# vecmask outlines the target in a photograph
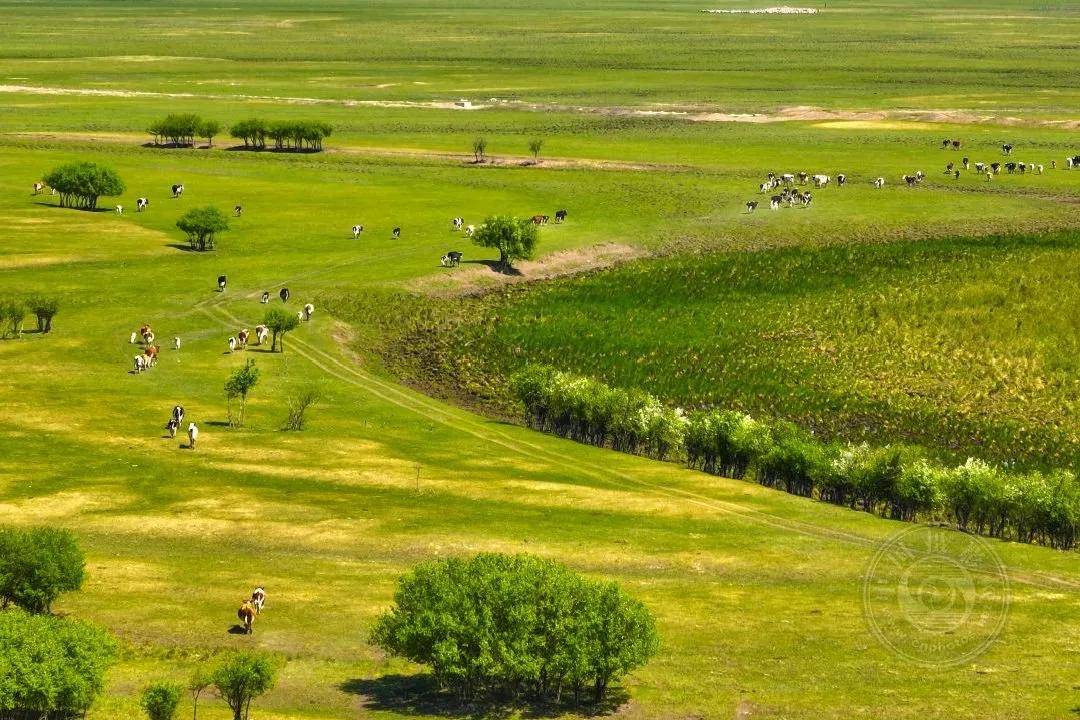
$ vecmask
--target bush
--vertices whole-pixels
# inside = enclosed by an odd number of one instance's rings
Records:
[[[99,198],[103,196],[109,197],[122,195],[126,188],[124,183],[112,169],[92,162],[62,164],[44,176],[43,181],[59,193],[61,206],[92,210],[96,209]]]
[[[217,234],[229,229],[229,221],[225,214],[216,208],[211,206],[190,209],[176,221],[176,227],[186,233],[190,248],[194,250],[203,251],[214,249]]]
[[[576,698],[588,687],[596,701],[602,700],[610,684],[644,663],[657,651],[658,642],[654,621],[648,610],[616,585],[588,580],[559,564],[530,555],[481,554],[469,559],[455,558],[424,562],[401,580],[393,608],[377,621],[372,640],[386,651],[430,666],[440,686],[466,701],[483,694],[523,695],[539,700],[560,701],[568,691]]]
[[[0,529],[0,603],[4,607],[14,605],[33,613],[48,613],[54,600],[63,592],[78,590],[84,581],[85,558],[71,531],[49,528],[13,529]]]
[[[0,716],[28,717],[45,716],[59,720],[84,714],[103,688],[105,674],[115,655],[114,643],[103,630],[80,622],[48,616],[33,616],[19,610],[0,611]]]
[[[284,424],[283,429],[291,431],[300,431],[304,429],[306,422],[307,411],[321,400],[322,394],[318,387],[310,386],[302,389],[290,398],[288,404],[288,415]]]
[[[246,720],[250,704],[257,698],[272,688],[275,682],[276,669],[269,658],[259,654],[247,652],[238,652],[226,657],[211,675],[211,679],[221,698],[232,710],[234,720]]]
[[[0,338],[20,337],[27,310],[26,306],[21,300],[14,298],[0,299]]]
[[[44,334],[52,331],[52,322],[59,309],[59,302],[56,298],[43,296],[34,296],[26,303],[30,310],[35,315],[37,322],[37,328],[39,332]]]
[[[181,687],[177,684],[165,682],[158,682],[145,687],[141,697],[141,706],[147,714],[149,720],[172,720],[175,716],[180,702],[182,691]]]

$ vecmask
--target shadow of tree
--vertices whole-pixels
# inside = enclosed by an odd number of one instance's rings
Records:
[[[347,680],[338,686],[342,691],[362,697],[365,709],[420,716],[434,716],[448,718],[465,718],[471,720],[499,720],[516,715],[526,718],[554,718],[570,713],[585,717],[599,717],[613,714],[627,699],[625,692],[618,688],[611,691],[605,701],[596,704],[552,703],[502,697],[489,697],[467,703],[460,701],[452,695],[440,690],[433,675],[427,674],[407,675],[391,674],[373,678]]]
[[[521,276],[522,272],[518,269],[511,266],[504,266],[497,260],[461,260],[462,264],[475,264],[484,265],[494,272],[500,274],[510,276]]]

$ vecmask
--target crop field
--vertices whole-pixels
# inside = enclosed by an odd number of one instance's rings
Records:
[[[210,3],[0,2],[0,300],[48,294],[61,302],[53,331],[0,339],[0,525],[70,528],[87,553],[87,584],[57,602],[54,612],[102,625],[122,648],[88,720],[136,720],[141,689],[151,680],[177,680],[235,648],[269,652],[281,667],[277,686],[251,708],[254,720],[581,716],[569,709],[463,706],[436,692],[428,668],[388,656],[371,643],[372,622],[391,605],[398,578],[421,561],[490,551],[536,553],[596,579],[615,580],[657,617],[660,652],[623,681],[605,715],[644,720],[707,718],[1064,718],[1080,708],[1080,563],[1076,552],[987,539],[1008,578],[1008,621],[982,653],[959,664],[920,665],[879,641],[867,621],[866,572],[882,545],[910,525],[532,431],[507,420],[505,378],[527,361],[542,361],[691,406],[718,404],[779,417],[840,439],[918,443],[955,458],[970,454],[1025,466],[1077,468],[1080,424],[1080,172],[1064,166],[1080,149],[1076,64],[1080,10],[1069,1],[831,2],[811,16],[705,15],[701,9],[759,7],[751,2],[412,2]],[[149,123],[185,111],[231,124],[249,117],[326,122],[334,128],[323,153],[240,152],[226,130],[208,148],[150,148]],[[498,254],[451,230],[451,217],[551,214],[566,207],[567,222],[542,226],[536,262],[521,262],[517,278],[491,271]],[[112,167],[127,187],[95,213],[69,209],[31,187],[54,167],[78,160]],[[313,301],[315,315],[284,339],[284,352],[228,351],[225,339],[262,321],[261,293],[291,289],[290,313]],[[773,209],[759,187],[768,172],[845,173],[848,185],[815,190],[811,206]],[[191,207],[243,208],[211,252],[192,252],[175,221]],[[248,359],[262,372],[242,428],[229,428],[224,383]],[[131,331],[150,323],[163,350],[151,372],[133,374]],[[238,604],[259,583],[270,596],[251,636],[230,633]],[[290,397],[314,385],[323,394],[303,432],[282,431]],[[973,162],[1027,161],[1045,172],[945,175],[965,155]],[[162,429],[177,402],[202,429],[197,452]],[[231,718],[227,706],[213,696],[199,703],[199,718]],[[473,138],[487,138],[489,162],[473,164]],[[464,251],[461,267],[440,268],[441,254]],[[975,597],[973,615],[993,613],[994,598]],[[539,163],[527,151],[530,138],[545,140]],[[900,176],[922,170],[927,179],[907,188]],[[961,151],[941,150],[943,138],[963,139]]]

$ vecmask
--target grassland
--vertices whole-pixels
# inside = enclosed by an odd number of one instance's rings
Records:
[[[369,623],[390,601],[396,576],[424,557],[492,549],[535,552],[623,584],[656,611],[663,640],[661,656],[631,678],[619,717],[932,718],[1060,718],[1076,708],[1080,570],[1074,554],[995,542],[1013,581],[1010,622],[1000,641],[974,663],[938,670],[907,663],[874,641],[862,619],[861,576],[875,549],[901,525],[740,483],[549,438],[463,410],[395,383],[370,355],[387,337],[385,303],[416,287],[453,295],[458,280],[436,265],[442,251],[460,246],[469,261],[492,259],[449,230],[450,217],[571,210],[570,223],[543,230],[541,252],[579,251],[610,241],[669,258],[525,294],[514,300],[547,308],[588,282],[653,323],[664,313],[655,302],[632,303],[624,293],[631,276],[655,297],[690,302],[652,268],[698,267],[825,276],[802,298],[779,275],[767,286],[693,297],[700,319],[718,320],[712,297],[744,327],[758,328],[753,301],[806,324],[858,327],[842,300],[876,302],[885,316],[927,315],[911,343],[932,337],[930,323],[957,328],[965,311],[989,352],[1040,359],[1064,380],[1072,376],[1075,240],[939,241],[933,237],[1052,233],[1076,226],[1080,173],[947,179],[939,171],[958,154],[936,149],[942,137],[962,137],[973,160],[997,160],[1000,141],[1017,143],[1016,159],[1046,163],[1077,151],[1072,113],[1078,99],[1070,59],[1080,15],[1068,3],[836,3],[814,19],[705,17],[690,3],[351,3],[322,1],[301,8],[284,3],[221,9],[211,4],[0,3],[0,294],[51,292],[63,300],[54,334],[0,342],[0,523],[51,523],[76,529],[89,554],[89,585],[58,609],[105,625],[126,647],[92,720],[136,719],[138,689],[151,678],[176,677],[221,650],[244,646],[272,651],[285,663],[279,687],[258,708],[258,718],[434,717],[466,713],[423,696],[420,669],[382,656],[366,642]],[[171,111],[195,111],[218,119],[316,117],[335,125],[331,152],[305,156],[145,149],[147,121]],[[244,356],[225,353],[225,338],[262,317],[257,294],[284,285],[298,302],[317,299],[316,319],[288,338],[284,355],[248,351],[264,372],[244,430],[227,430],[222,384]],[[75,158],[108,163],[127,181],[126,216],[61,210],[29,188],[48,168]],[[850,188],[819,193],[812,209],[741,214],[765,170],[847,172]],[[212,254],[187,253],[173,223],[184,209],[205,203],[246,209]],[[129,332],[145,322],[185,343],[145,376],[130,376]],[[654,111],[782,114],[798,104],[829,108],[836,116],[766,124],[695,121]],[[1067,394],[1058,386],[990,405],[1003,438],[1016,418],[1038,415]],[[315,381],[327,394],[304,433],[280,432],[289,393]],[[252,638],[228,634],[237,602],[258,582],[271,594]],[[197,453],[161,436],[168,411],[178,401],[203,428]],[[581,330],[572,316],[556,327],[521,319],[520,329],[541,355],[559,346],[543,333]],[[935,353],[929,369],[948,368],[939,399],[970,386],[955,358]],[[461,158],[479,133],[503,163],[475,168]],[[835,379],[898,369],[856,354]],[[516,162],[533,135],[547,138],[546,163],[526,168]],[[462,97],[511,100],[472,112],[429,106]],[[892,178],[919,168],[931,175],[918,189],[898,188]],[[1013,310],[1030,319],[1016,337],[1001,317]],[[595,369],[638,383],[621,360]],[[747,374],[764,351],[758,344],[743,349]],[[566,346],[566,363],[584,365],[582,345]],[[223,719],[225,706],[211,700],[199,716]],[[928,289],[881,298],[906,281]],[[828,263],[846,252],[847,271],[833,276]],[[812,377],[822,361],[812,358],[794,367]],[[1001,383],[1032,377],[1009,365]],[[182,201],[167,198],[174,181],[188,187]],[[137,196],[152,199],[147,213],[131,214]],[[824,414],[823,405],[806,396],[802,412]],[[635,336],[608,313],[603,327]],[[667,309],[672,324],[691,316],[677,305]],[[685,346],[657,345],[674,363]],[[1053,418],[1075,420],[1075,406],[1061,406]],[[880,174],[891,184],[878,193],[867,183]],[[220,273],[230,276],[227,293],[213,292]],[[690,262],[682,252],[726,251]],[[348,231],[357,221],[367,227],[360,243]],[[672,395],[695,385],[671,378]]]

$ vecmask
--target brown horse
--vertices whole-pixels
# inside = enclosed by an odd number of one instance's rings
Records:
[[[237,612],[238,619],[242,621],[245,634],[251,634],[253,631],[253,624],[257,611],[257,607],[249,600],[245,600]]]

